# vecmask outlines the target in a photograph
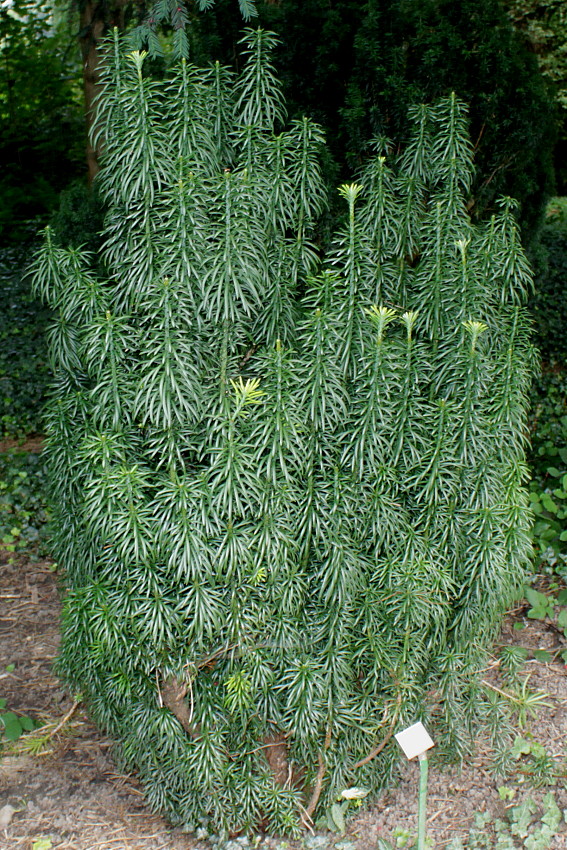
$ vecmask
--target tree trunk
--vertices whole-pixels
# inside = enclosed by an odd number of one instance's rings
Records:
[[[90,133],[94,118],[95,99],[100,89],[100,58],[98,52],[98,46],[107,29],[103,4],[94,0],[89,0],[81,7],[79,40],[80,44],[83,64],[83,74],[87,139],[86,155],[88,174],[88,183],[91,184],[99,169],[99,164],[98,160],[100,152],[92,146]]]

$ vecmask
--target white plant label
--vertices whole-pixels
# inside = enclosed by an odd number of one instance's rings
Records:
[[[418,722],[395,735],[397,741],[409,761],[434,746],[434,742],[421,722]]]

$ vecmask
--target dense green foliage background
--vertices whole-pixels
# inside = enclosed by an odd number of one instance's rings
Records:
[[[536,59],[511,24],[499,0],[426,0],[418,3],[400,0],[360,3],[356,0],[340,0],[331,5],[321,0],[285,0],[278,4],[258,2],[259,21],[278,33],[283,41],[275,60],[291,113],[310,114],[326,128],[336,172],[344,178],[363,163],[371,139],[382,134],[403,145],[408,129],[408,108],[414,103],[429,102],[454,90],[470,105],[471,137],[475,146],[476,174],[471,196],[472,212],[481,216],[501,193],[518,199],[525,238],[535,234],[543,206],[553,187],[553,147],[557,131],[553,95],[538,71]],[[220,0],[196,24],[201,34],[196,53],[219,55],[227,62],[234,62],[239,19],[232,0]]]
[[[500,193],[519,199],[524,239],[535,236],[542,208],[553,187],[552,154],[556,124],[554,100],[538,70],[536,58],[514,29],[499,0],[472,2],[385,0],[360,3],[356,0],[339,0],[331,5],[319,0],[284,0],[278,3],[257,2],[258,22],[278,33],[283,41],[275,61],[292,115],[311,114],[327,131],[330,154],[326,168],[331,185],[348,176],[363,163],[371,138],[383,134],[402,146],[407,129],[407,108],[415,102],[429,102],[454,90],[470,105],[471,135],[476,148],[476,176],[471,201],[473,213],[481,215]],[[155,50],[187,49],[198,64],[210,62],[212,56],[237,69],[240,61],[236,45],[242,25],[241,9],[235,0],[216,0],[215,4],[129,3],[98,2],[69,4],[56,0],[38,5],[32,0],[17,0],[1,17],[0,119],[5,158],[12,166],[4,173],[0,225],[12,229],[24,217],[52,210],[58,191],[81,172],[85,155],[84,120],[80,112],[81,64],[77,34],[84,49],[90,30],[105,31],[113,24],[135,30]],[[154,73],[163,73],[163,61],[155,63]],[[151,23],[141,30],[135,26],[145,20]]]
[[[50,376],[45,335],[50,314],[32,295],[30,289],[30,278],[26,274],[26,268],[38,246],[35,232],[30,233],[28,228],[28,240],[26,244],[0,249],[0,303],[4,306],[0,311],[0,436],[19,438],[42,430],[41,410]]]
[[[552,200],[548,206],[536,254],[538,273],[535,283],[535,290],[531,304],[541,354],[545,362],[557,369],[563,369],[567,360],[567,336],[565,332],[567,325],[567,203],[566,199],[557,198]]]
[[[555,163],[558,193],[567,196],[567,51],[564,47],[567,43],[567,7],[563,0],[504,0],[504,6],[517,31],[525,37],[526,43],[535,55],[542,73],[552,84],[552,89],[558,109],[559,121],[559,136],[555,151]]]
[[[72,179],[80,177],[84,171],[85,130],[82,108],[81,75],[75,40],[55,2],[37,3],[30,0],[16,0],[2,7],[0,15],[0,157],[4,165],[0,176],[0,240],[28,239],[30,218],[43,220],[57,206],[59,193]]]

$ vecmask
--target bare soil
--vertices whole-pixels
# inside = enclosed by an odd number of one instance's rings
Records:
[[[165,820],[148,809],[135,777],[120,775],[113,765],[110,753],[113,744],[93,727],[80,704],[76,705],[52,670],[59,642],[59,597],[56,574],[49,562],[0,552],[0,697],[7,699],[7,709],[45,721],[51,736],[39,755],[29,751],[25,735],[14,748],[0,750],[0,850],[31,850],[41,838],[54,850],[204,850],[204,843],[169,826]],[[524,736],[532,735],[556,758],[566,755],[567,711],[567,669],[557,653],[559,635],[543,623],[525,620],[525,610],[510,615],[503,628],[502,643],[522,645],[530,650],[525,666],[531,689],[545,691],[549,705],[542,708]],[[500,799],[497,781],[489,771],[490,748],[480,742],[474,760],[459,769],[444,771],[431,762],[428,805],[428,833],[441,849],[456,835],[466,836],[475,811],[487,811],[497,818],[504,815],[507,804]],[[306,839],[305,848],[330,847],[338,842],[338,850],[374,850],[378,836],[388,837],[397,825],[416,832],[418,763],[412,762],[402,766],[400,783],[371,807],[364,809],[349,823],[346,841],[328,833]],[[262,839],[262,847],[298,849],[303,843]],[[484,678],[494,687],[502,687],[496,659]],[[567,808],[565,781],[554,788],[559,808]],[[532,655],[538,649],[550,650],[557,660],[542,662]],[[566,833],[556,836],[553,850],[567,847]],[[517,779],[514,801],[516,805],[524,792]],[[516,632],[512,623],[524,619],[527,628]]]
[[[14,439],[8,439],[0,440],[0,454],[15,451],[19,453],[22,452],[30,452],[36,454],[38,454],[42,452],[44,446],[45,438],[40,435],[32,435],[20,440]]]

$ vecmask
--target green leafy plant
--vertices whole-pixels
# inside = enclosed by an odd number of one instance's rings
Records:
[[[392,832],[390,839],[379,837],[377,843],[377,850],[402,850],[406,848],[409,850],[416,847],[416,836],[407,827],[398,826]],[[431,839],[428,836],[425,841],[425,848],[430,848],[434,846]]]
[[[532,434],[530,500],[535,519],[533,532],[534,554],[534,567],[533,586],[525,588],[525,596],[528,606],[527,618],[545,621],[558,633],[567,638],[567,594],[565,590],[565,580],[567,576],[567,491],[567,390],[563,373],[546,371],[540,378],[533,393]],[[535,656],[548,661],[550,656],[537,651]],[[562,658],[567,659],[567,654],[564,648],[560,653]],[[523,628],[522,622],[517,622],[516,628]],[[541,583],[542,573],[546,580]]]
[[[99,250],[101,243],[101,233],[104,223],[104,209],[99,198],[95,187],[89,189],[83,182],[77,181],[62,191],[59,197],[59,208],[52,215],[49,223],[54,233],[55,239],[64,247],[81,247],[87,250],[95,252]]]
[[[3,742],[13,742],[18,740],[24,734],[38,728],[41,724],[36,720],[26,715],[7,710],[7,700],[4,698],[0,698],[0,747]]]
[[[530,605],[527,616],[533,619],[543,619],[556,620],[559,627],[563,628],[567,625],[565,621],[566,610],[564,606],[567,606],[567,589],[563,588],[556,593],[554,592],[543,593],[532,588],[526,588],[525,592],[525,596]],[[561,609],[557,615],[557,605]]]
[[[532,484],[530,492],[531,507],[536,517],[534,528],[534,539],[535,547],[542,559],[553,567],[557,567],[560,574],[565,572],[565,556],[567,536],[567,530],[565,521],[567,517],[567,473],[561,475],[561,479],[542,491],[536,482]],[[556,467],[550,467],[549,475],[559,474]]]
[[[243,71],[237,79],[219,65],[203,70],[183,62],[161,83],[144,75],[144,54],[123,52],[118,38],[109,46],[96,133],[103,139],[106,161],[98,186],[109,212],[98,264],[81,250],[60,248],[49,230],[35,265],[35,287],[55,312],[49,335],[55,374],[47,416],[55,556],[67,577],[60,670],[83,694],[93,718],[119,741],[121,764],[137,771],[152,805],[189,830],[205,825],[223,834],[254,829],[260,821],[273,831],[294,834],[319,811],[331,809],[344,788],[363,786],[374,794],[387,782],[398,759],[389,739],[400,724],[433,714],[453,757],[469,746],[471,727],[487,705],[477,679],[501,616],[521,590],[529,557],[530,529],[524,450],[533,355],[523,304],[531,282],[510,199],[484,225],[473,225],[465,205],[472,178],[472,148],[466,130],[466,110],[455,96],[412,110],[413,133],[399,156],[381,139],[359,182],[339,187],[345,217],[327,252],[314,243],[315,224],[326,203],[318,156],[323,141],[320,129],[306,118],[285,124],[285,106],[272,64],[273,36],[259,29],[245,34]]]
[[[321,825],[325,826],[331,831],[344,835],[346,831],[346,817],[349,807],[354,806],[355,808],[360,807],[362,801],[370,792],[366,789],[354,787],[355,788],[344,789],[333,804],[329,808]]]
[[[32,850],[51,850],[53,845],[51,839],[47,838],[35,839],[32,845]]]
[[[530,499],[535,518],[533,537],[536,570],[544,569],[559,576],[566,577],[567,547],[567,496],[564,488],[567,484],[567,387],[562,373],[544,372],[536,384],[533,394],[533,409],[531,425],[532,443],[530,458],[533,476],[530,486]]]
[[[410,850],[417,847],[417,837],[412,831],[405,827],[399,826],[394,829],[390,839],[379,837],[377,843],[377,850],[396,850],[404,848]],[[423,843],[424,850],[429,850],[435,846],[432,839],[428,836]]]
[[[500,799],[504,802],[508,802],[514,799],[517,793],[515,789],[505,786],[501,786],[498,788],[498,792]]]
[[[532,587],[526,587],[524,591],[525,598],[529,606],[525,616],[531,619],[536,619],[550,624],[556,633],[567,639],[567,589],[563,586],[560,590],[556,584],[544,593]],[[534,650],[534,655],[539,661],[552,661],[552,653],[546,650]],[[558,653],[564,661],[567,661],[567,649],[559,649]]]
[[[46,718],[35,720],[19,717],[20,723],[28,734],[22,738],[18,735],[10,739],[12,743],[9,751],[29,754],[33,756],[44,755],[52,751],[50,748],[57,736],[74,734],[77,725],[73,718],[81,700],[81,695],[76,695],[71,707],[63,717],[53,720]],[[26,722],[21,723],[22,719]]]
[[[525,676],[518,687],[505,691],[483,680],[483,684],[496,692],[510,702],[517,714],[518,724],[521,728],[525,727],[527,723],[528,717],[536,715],[539,708],[543,706],[551,706],[548,701],[549,695],[541,691],[532,691],[528,685],[530,676]]]
[[[503,760],[495,754],[495,763],[500,762],[499,766],[496,771],[499,775],[522,782],[527,782],[533,787],[544,787],[562,782],[567,774],[567,765],[564,757],[553,756],[530,734],[526,732],[522,735],[517,735],[508,750],[508,757],[503,770]]]
[[[527,613],[527,617],[534,619],[544,619],[547,617],[553,619],[555,611],[553,600],[547,595],[538,591],[531,587],[526,587],[524,592],[526,599],[531,606]]]
[[[7,552],[34,551],[42,551],[46,536],[46,526],[49,516],[46,504],[46,494],[45,490],[46,476],[45,460],[39,454],[10,451],[0,455],[0,544]]]
[[[564,818],[553,793],[549,792],[544,796],[540,805],[529,796],[525,797],[520,804],[507,808],[507,819],[493,819],[489,813],[476,813],[474,824],[466,839],[455,838],[447,846],[448,850],[516,850],[521,847],[527,850],[545,850],[557,846],[556,842],[561,834]]]
[[[564,771],[564,766],[558,760],[553,758],[541,744],[533,739],[517,736],[511,749],[511,754],[517,763],[517,772],[527,777],[533,787],[539,787],[556,782]]]
[[[527,239],[534,237],[547,196],[553,184],[552,152],[555,130],[553,97],[537,70],[536,49],[526,50],[524,34],[515,33],[499,0],[445,0],[416,4],[386,0],[368,5],[337,0],[331,6],[321,1],[286,0],[285,4],[258,3],[260,24],[279,33],[283,43],[275,54],[292,114],[310,114],[324,125],[340,173],[348,176],[347,166],[357,168],[370,154],[372,140],[387,133],[397,145],[403,143],[410,131],[409,108],[414,102],[427,103],[455,89],[470,105],[471,135],[475,142],[476,173],[470,201],[475,211],[494,210],[497,197],[504,193],[520,200]],[[235,3],[216,3],[207,17],[196,20],[201,45],[224,45],[224,61],[233,62],[232,40],[226,34],[237,31],[239,14]]]
[[[501,669],[506,679],[510,679],[516,682],[519,671],[523,670],[528,654],[528,649],[514,644],[503,646],[500,651],[500,659]]]
[[[562,783],[567,775],[567,763],[565,757],[551,754],[530,732],[524,731],[522,735],[515,735],[513,742],[500,744],[495,750],[492,760],[492,771],[499,777],[520,783],[527,783],[530,787],[539,788]],[[514,789],[503,787],[502,799],[507,795],[506,799],[514,800],[515,794]]]
[[[56,10],[57,3],[47,0],[39,4],[26,0],[13,0],[0,19],[0,56],[4,83],[0,92],[0,157],[7,165],[0,176],[0,230],[3,240],[26,240],[30,220],[39,217],[44,222],[56,204],[58,192],[84,170],[83,131],[79,59],[69,47],[72,31],[66,26],[67,16]]]

